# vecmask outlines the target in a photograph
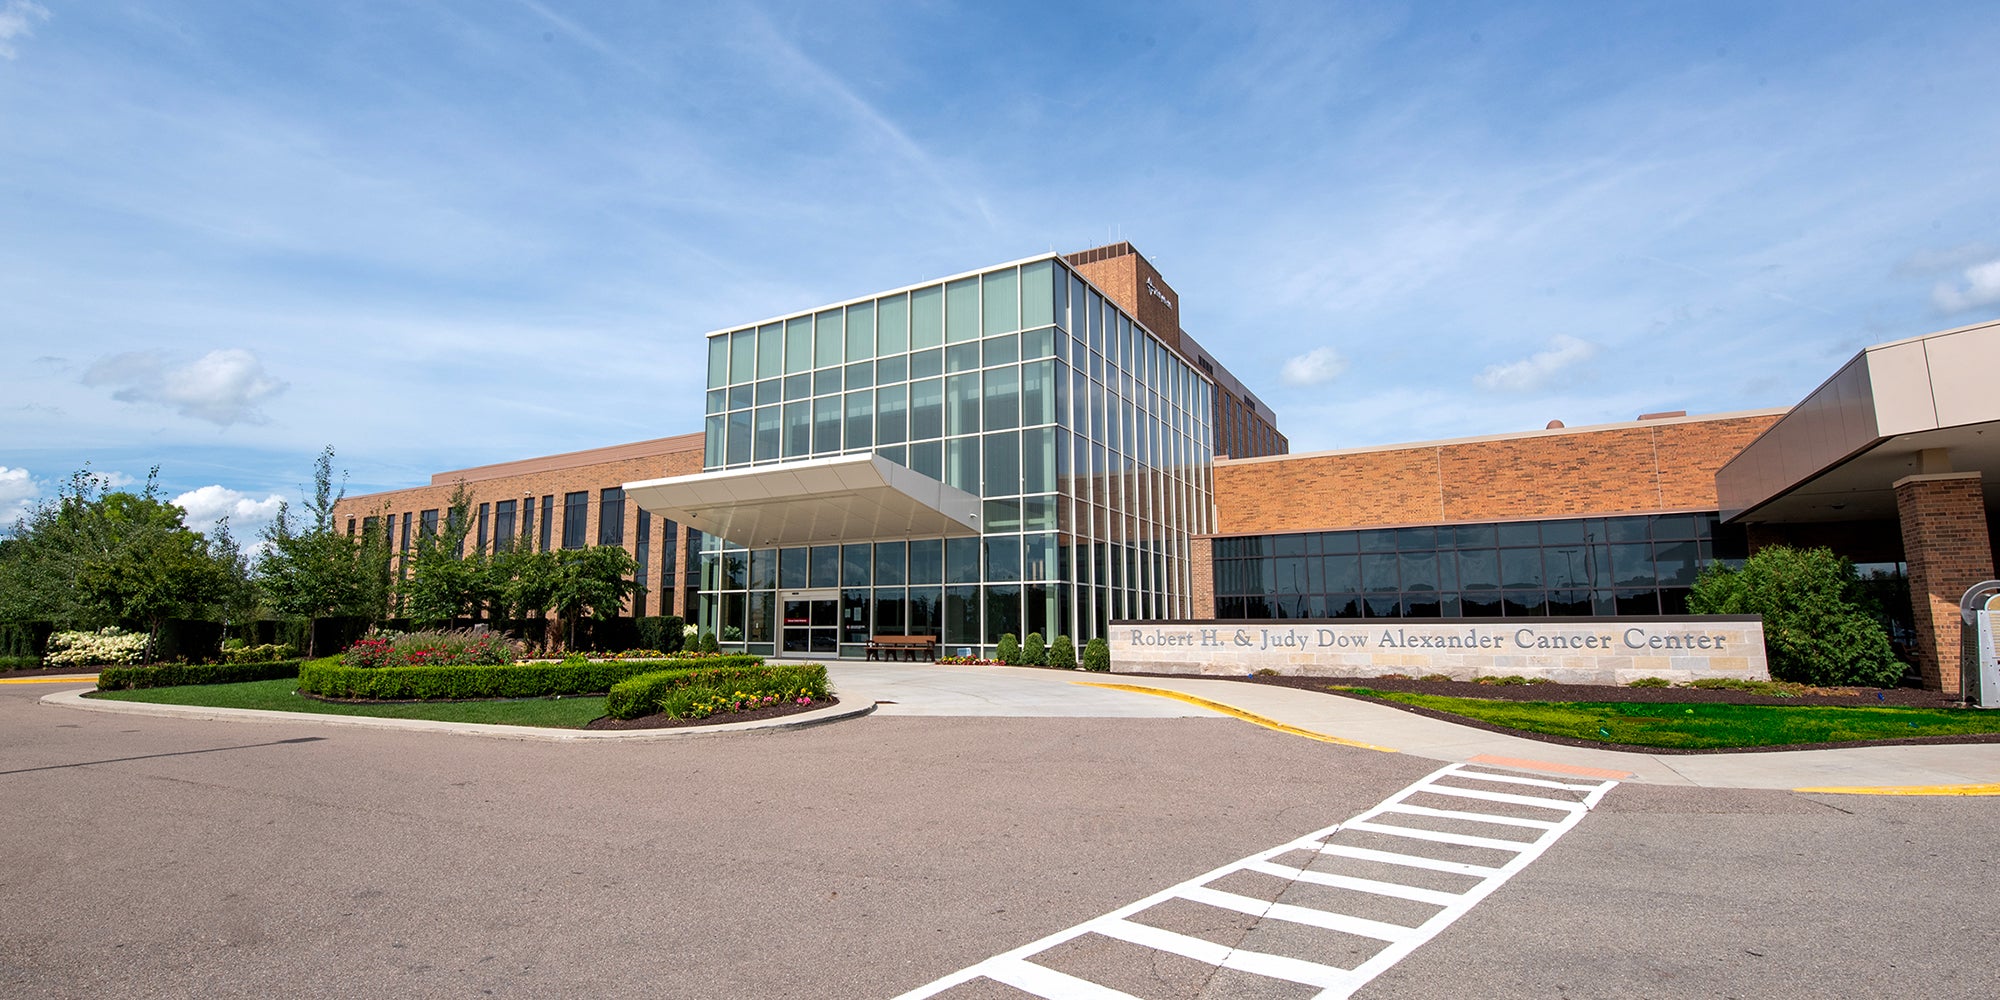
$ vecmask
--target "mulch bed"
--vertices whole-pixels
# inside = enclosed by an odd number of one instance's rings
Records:
[[[1345,686],[1455,697],[1524,701],[1665,703],[1670,704],[1823,705],[1847,707],[1881,707],[1948,708],[1960,705],[1954,694],[1911,688],[1820,689],[1822,693],[1783,698],[1730,689],[1656,688],[1566,684],[1490,685],[1464,681],[1427,681],[1372,677],[1284,676],[1220,676],[1213,679],[1287,687],[1359,700],[1482,730],[1560,745],[1660,755],[1775,752],[1869,746],[2000,743],[2000,734],[1973,734],[1729,748],[1684,749],[1621,744],[1513,729],[1451,713],[1332,689]],[[1185,677],[1194,675],[1148,674],[1160,677]]]
[[[802,705],[792,702],[741,712],[716,715],[701,719],[680,719],[658,714],[631,719],[600,718],[582,727],[591,730],[639,730],[704,728],[724,724],[779,718],[838,705],[839,699],[832,697]]]
[[[1910,688],[1860,688],[1818,689],[1818,693],[1782,698],[1743,690],[1675,687],[1655,688],[1550,683],[1517,685],[1480,684],[1468,681],[1429,681],[1366,677],[1286,676],[1227,677],[1223,679],[1322,691],[1331,686],[1348,686],[1440,696],[1522,701],[1663,703],[1672,704],[1829,705],[1852,707],[1887,706],[1933,708],[1953,707],[1959,704],[1956,693]]]
[[[53,677],[77,674],[95,674],[99,668],[89,667],[62,667],[60,668],[36,668],[4,671],[0,671],[0,679],[28,677]]]

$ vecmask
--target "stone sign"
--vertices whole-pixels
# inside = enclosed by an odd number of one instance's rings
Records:
[[[1516,675],[1568,683],[1619,684],[1647,676],[1683,681],[1714,677],[1766,680],[1768,676],[1761,620],[1754,616],[1675,616],[1635,618],[1542,619],[1321,620],[1113,622],[1108,636],[1113,670],[1123,672],[1241,675],[1268,668],[1283,674],[1366,677],[1395,673],[1416,677],[1441,673],[1456,679]]]

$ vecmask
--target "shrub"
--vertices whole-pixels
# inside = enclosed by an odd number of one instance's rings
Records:
[[[670,653],[679,651],[683,644],[683,621],[680,616],[664,615],[637,618],[635,623],[639,646]]]
[[[1657,677],[1643,677],[1628,682],[1626,686],[1632,688],[1666,688],[1671,686],[1671,682],[1667,678]]]
[[[495,633],[475,633],[468,629],[411,633],[387,638],[378,637],[358,640],[343,653],[343,663],[349,667],[370,668],[434,665],[438,666],[501,665],[515,662],[515,649],[505,638]]]
[[[40,668],[41,664],[40,658],[33,656],[21,656],[9,655],[0,657],[0,671],[27,670]]]
[[[221,651],[221,661],[226,664],[240,664],[269,663],[298,658],[298,652],[290,646],[279,644],[246,645],[240,640],[232,640],[237,644],[233,647],[226,643]]]
[[[1082,659],[1084,670],[1100,672],[1109,671],[1111,663],[1107,640],[1101,637],[1089,640],[1084,650]]]
[[[1697,614],[1738,614],[1762,616],[1770,673],[1777,679],[1824,686],[1859,685],[1882,687],[1897,684],[1906,669],[1893,655],[1886,630],[1863,601],[1860,582],[1851,562],[1822,547],[1804,550],[1774,544],[1760,549],[1735,571],[1714,563],[1699,576],[1688,597],[1689,610]]]
[[[1429,682],[1448,682],[1454,680],[1449,674],[1439,673],[1431,673],[1419,677],[1418,680]]]
[[[127,632],[115,627],[107,627],[94,631],[70,631],[53,633],[48,640],[48,653],[44,660],[50,666],[116,665],[137,663],[143,658],[148,642],[146,634]]]
[[[706,631],[701,634],[699,652],[708,653],[719,653],[720,649],[717,639],[713,631]]]
[[[631,677],[613,686],[607,697],[607,714],[624,720],[659,713],[678,718],[701,718],[722,711],[735,711],[764,706],[758,703],[726,708],[772,695],[783,701],[803,697],[813,701],[826,698],[828,691],[825,666],[817,664],[769,666],[756,662],[742,666],[681,668],[654,671]]]
[[[1001,664],[1013,666],[1020,665],[1022,652],[1018,637],[1013,633],[1009,632],[1002,635],[996,649],[996,657]]]
[[[537,697],[605,693],[619,682],[641,674],[679,667],[740,667],[762,663],[759,657],[739,655],[700,660],[681,659],[641,662],[521,663],[498,665],[413,666],[365,668],[321,661],[309,661],[299,671],[299,691],[324,697],[376,700],[440,700]]]
[[[297,677],[301,669],[300,661],[293,659],[273,662],[206,664],[164,664],[151,666],[109,667],[99,672],[97,690],[126,690],[148,688],[236,683]]]
[[[1072,638],[1063,634],[1058,634],[1052,641],[1046,653],[1046,666],[1062,669],[1075,669],[1077,665],[1076,652]]]
[[[1038,632],[1030,632],[1025,638],[1021,652],[1020,659],[1021,665],[1036,666],[1044,666],[1046,662],[1047,649],[1044,637]]]

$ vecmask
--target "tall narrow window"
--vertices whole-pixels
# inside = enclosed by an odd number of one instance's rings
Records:
[[[554,519],[554,495],[544,495],[541,500],[541,517],[540,532],[538,538],[538,550],[544,552],[549,551],[551,547]]]
[[[484,553],[487,549],[489,521],[489,503],[480,503],[477,508],[476,521],[475,550]]]
[[[521,503],[521,523],[519,536],[524,551],[533,551],[533,539],[535,532],[535,499],[533,494],[525,495]]]
[[[677,573],[677,549],[678,527],[677,522],[671,519],[662,518],[661,575],[660,591],[663,596],[662,614],[671,613],[671,593],[675,585]]]
[[[586,532],[589,498],[587,491],[565,493],[562,544],[563,549],[580,549],[586,547],[588,541]]]
[[[506,500],[494,502],[491,547],[495,553],[509,551],[513,548],[517,501]]]
[[[624,495],[621,487],[612,487],[601,490],[600,499],[599,528],[597,541],[597,545],[622,545],[624,541]]]
[[[636,617],[644,617],[647,613],[647,602],[650,553],[651,513],[641,508],[636,514],[635,525],[636,533],[634,555],[636,566],[635,580],[638,585],[634,593],[632,614]]]

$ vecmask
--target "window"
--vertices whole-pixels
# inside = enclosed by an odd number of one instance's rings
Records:
[[[554,495],[544,495],[541,500],[541,516],[540,531],[538,537],[538,550],[544,552],[550,551],[554,519]]]
[[[525,551],[533,551],[532,539],[534,535],[535,519],[535,501],[533,495],[527,495],[521,502],[521,525],[519,534]]]
[[[480,503],[477,508],[476,521],[475,550],[481,552],[486,551],[488,542],[489,512],[490,503]]]
[[[636,564],[635,580],[638,585],[632,598],[634,617],[644,617],[647,612],[647,591],[646,584],[649,576],[651,513],[641,508],[636,514],[635,527],[636,533],[634,557]]]
[[[587,492],[571,492],[564,495],[564,517],[562,543],[563,549],[581,549],[587,545],[587,537],[586,533],[589,498]]]
[[[601,490],[599,524],[597,545],[622,545],[624,540],[624,495],[621,487],[613,487]]]
[[[439,509],[430,509],[420,512],[420,524],[419,539],[436,538],[439,532]]]

